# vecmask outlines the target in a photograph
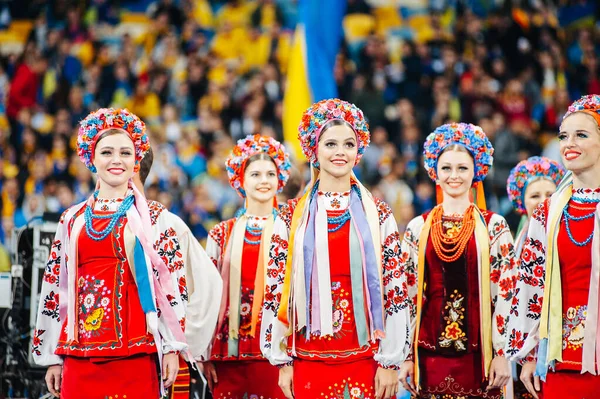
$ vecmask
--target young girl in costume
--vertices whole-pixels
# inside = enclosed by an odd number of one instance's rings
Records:
[[[518,163],[511,171],[507,183],[508,198],[512,201],[514,208],[522,217],[517,233],[515,241],[515,254],[517,261],[520,257],[528,228],[531,215],[537,206],[551,196],[556,190],[556,188],[564,176],[565,172],[564,168],[557,162],[544,157],[534,156]],[[514,385],[514,394],[515,398],[530,398],[524,385],[520,381]],[[520,373],[520,367],[517,368],[515,363],[511,362],[512,366],[512,373],[515,379]]]
[[[513,360],[524,361],[521,379],[531,394],[537,398],[542,387],[544,399],[569,397],[578,398],[596,397],[600,379],[597,375],[600,356],[599,327],[598,322],[600,259],[597,255],[600,250],[599,212],[600,194],[600,95],[588,95],[573,103],[565,114],[558,134],[562,160],[568,172],[553,195],[534,210],[523,247],[519,269],[519,276],[507,329],[508,340],[506,350]]]
[[[177,376],[179,351],[190,357],[182,328],[185,318],[185,310],[181,293],[172,282],[185,274],[169,244],[171,236],[152,237],[153,223],[158,231],[170,231],[166,220],[153,210],[131,180],[149,146],[144,123],[136,116],[123,109],[100,109],[87,116],[81,123],[78,136],[78,152],[82,161],[97,177],[96,191],[88,200],[70,208],[62,215],[44,274],[37,320],[32,349],[35,361],[41,365],[50,366],[45,377],[50,392],[62,398],[103,399],[107,397],[158,398],[162,387],[169,387]],[[157,252],[152,245],[159,243]]]
[[[287,399],[342,398],[394,398],[398,388],[397,370],[407,355],[409,348],[408,333],[409,321],[406,280],[400,266],[400,239],[396,223],[388,205],[372,196],[352,173],[369,143],[369,130],[362,111],[352,104],[335,98],[316,103],[305,112],[299,127],[299,137],[303,151],[312,166],[313,176],[304,196],[290,201],[282,208],[273,230],[267,274],[261,338],[262,351],[272,364],[279,367],[279,384]]]
[[[220,271],[225,284],[217,332],[213,342],[211,361],[204,363],[204,371],[211,387],[214,399],[239,399],[257,397],[274,399],[283,397],[277,383],[277,370],[270,365],[261,354],[259,336],[260,332],[262,307],[270,241],[277,208],[275,195],[283,189],[289,177],[290,167],[289,157],[283,145],[270,137],[255,135],[239,140],[226,162],[230,184],[245,200],[244,208],[232,219],[220,223],[210,231],[207,243],[207,253]]]
[[[505,280],[498,279],[502,270],[508,275],[516,269],[512,237],[505,219],[485,209],[482,184],[492,163],[493,147],[479,126],[463,123],[441,125],[428,136],[424,146],[425,168],[437,185],[438,205],[428,212],[412,220],[407,227],[402,245],[401,264],[408,274],[409,294],[412,301],[411,311],[412,317],[413,359],[403,365],[399,378],[405,387],[415,394],[418,389],[424,397],[435,399],[448,398],[500,398],[499,389],[509,381],[510,373],[508,363],[504,356],[504,329],[514,281],[509,277]],[[475,191],[476,203],[471,199]]]

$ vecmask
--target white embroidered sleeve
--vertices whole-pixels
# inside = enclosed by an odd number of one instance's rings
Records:
[[[537,207],[531,218],[527,235],[518,265],[518,274],[514,298],[512,302],[507,328],[507,340],[504,351],[509,355],[509,360],[518,361],[526,361],[535,360],[537,347],[539,340],[539,326],[543,299],[545,278],[546,252],[546,203]]]
[[[488,224],[488,231],[490,239],[490,264],[491,296],[493,313],[492,322],[492,336],[493,348],[496,354],[500,356],[505,356],[504,348],[506,341],[506,324],[509,318],[511,304],[512,304],[517,277],[517,264],[515,258],[513,239],[505,219],[501,215],[493,214]]]
[[[418,255],[419,237],[424,224],[424,220],[422,216],[418,216],[411,221],[407,226],[401,246],[400,264],[402,272],[406,274],[408,290],[408,298],[410,310],[410,321],[411,319],[409,339],[411,346],[411,354],[412,352],[412,344],[414,340],[414,336],[416,329],[416,317],[418,286],[417,282],[418,272]]]
[[[401,239],[397,228],[397,224],[387,204],[380,202],[378,207],[379,209],[383,273],[382,277],[385,320],[385,337],[380,342],[379,349],[374,358],[382,368],[398,369],[410,353],[410,306],[408,296],[407,277],[403,270],[400,262],[401,250]]]
[[[288,252],[288,228],[285,221],[278,216],[275,220],[269,252],[269,259],[266,277],[260,340],[261,344],[261,350],[266,359],[272,364],[276,366],[280,366],[288,364],[292,362],[292,358],[287,354],[287,344],[288,340],[287,333],[288,328],[276,317],[279,309],[285,275],[285,271]]]
[[[173,215],[173,221],[180,240],[185,266],[185,291],[187,303],[185,321],[185,335],[192,354],[195,360],[208,360],[209,354],[209,349],[215,329],[219,312],[223,285],[221,277],[213,263],[187,226],[179,217]]]
[[[41,366],[49,366],[63,363],[62,358],[54,353],[57,348],[62,326],[62,322],[59,316],[59,279],[68,276],[60,276],[60,264],[65,254],[64,242],[61,241],[61,237],[66,237],[66,228],[63,218],[61,218],[58,227],[46,266],[43,277],[35,329],[33,334],[32,351],[34,362]],[[65,297],[62,301],[66,301]]]

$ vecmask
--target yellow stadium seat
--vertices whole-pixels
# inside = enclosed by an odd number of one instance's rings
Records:
[[[375,17],[368,14],[349,14],[344,17],[343,24],[345,36],[348,42],[354,42],[364,40],[372,33],[375,27]]]
[[[137,23],[148,24],[152,21],[151,20],[146,14],[142,13],[123,12],[121,15],[120,22],[123,23]]]
[[[33,22],[29,20],[15,20],[11,22],[8,30],[14,33],[23,38],[23,41],[25,41],[29,35],[29,34],[33,27]]]
[[[376,26],[376,33],[379,35],[386,35],[389,29],[393,28],[397,28],[401,26],[402,22],[401,18],[396,7],[392,6],[386,6],[382,7],[374,8],[372,12],[375,18]]]

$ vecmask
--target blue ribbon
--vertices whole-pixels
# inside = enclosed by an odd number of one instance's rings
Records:
[[[134,264],[136,279],[136,283],[141,305],[145,314],[152,312],[156,312],[156,307],[152,296],[152,292],[149,279],[148,278],[148,267],[142,245],[138,238],[136,236],[136,241],[134,249]]]
[[[377,257],[374,251],[374,246],[369,225],[363,208],[361,199],[355,190],[352,190],[350,198],[350,210],[355,223],[358,230],[362,236],[365,255],[364,263],[366,271],[367,281],[367,286],[369,291],[370,301],[370,310],[375,330],[384,331],[383,310],[383,306],[379,271],[377,263]]]

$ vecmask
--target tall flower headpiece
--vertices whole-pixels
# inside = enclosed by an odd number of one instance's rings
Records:
[[[96,144],[102,133],[110,129],[118,129],[128,134],[133,142],[135,151],[135,165],[134,170],[136,173],[139,169],[140,162],[150,147],[149,139],[146,133],[146,127],[144,122],[138,117],[125,109],[102,108],[89,114],[80,124],[77,141],[79,157],[89,170],[96,174],[96,168],[93,164],[94,152]]]
[[[557,187],[565,174],[565,169],[557,162],[544,157],[534,156],[520,162],[511,170],[507,183],[507,190],[509,199],[511,200],[515,209],[521,214],[526,214],[526,209],[524,203],[524,197],[528,184],[540,178],[545,178],[551,180]]]
[[[491,143],[481,128],[475,125],[466,123],[453,123],[441,125],[437,128],[428,136],[424,145],[424,166],[430,178],[435,181],[437,180],[437,164],[440,154],[450,145],[457,144],[466,148],[473,157],[474,161],[474,176],[473,183],[483,181],[488,174],[490,166],[492,166],[494,150]]]
[[[317,159],[317,149],[319,137],[324,126],[329,122],[336,119],[344,121],[352,128],[355,133],[357,138],[358,152],[355,163],[358,163],[370,141],[370,136],[369,127],[361,110],[353,104],[336,98],[321,101],[314,104],[305,111],[302,117],[298,130],[298,136],[301,144],[302,150],[308,160],[314,167],[318,168],[319,166]]]
[[[246,194],[243,188],[243,181],[244,173],[247,161],[250,157],[263,152],[273,159],[277,168],[278,176],[278,183],[277,192],[281,191],[289,179],[291,164],[289,159],[289,155],[285,150],[285,146],[271,137],[256,135],[250,135],[238,141],[226,161],[226,168],[230,184],[238,193],[241,197],[245,198]]]

